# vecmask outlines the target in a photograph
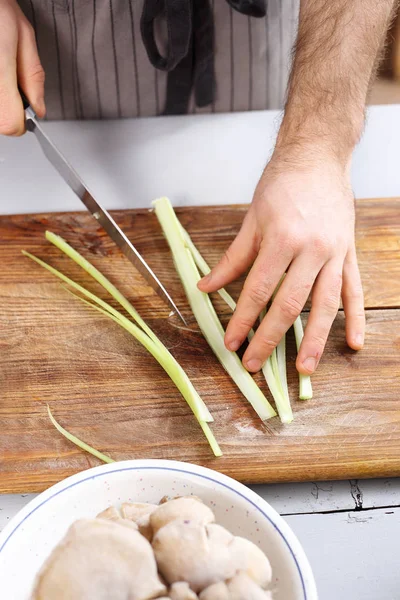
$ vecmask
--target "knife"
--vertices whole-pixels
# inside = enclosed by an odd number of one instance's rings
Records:
[[[142,275],[147,282],[181,319],[186,325],[186,321],[163,285],[149,266],[108,212],[96,201],[75,171],[43,130],[37,119],[36,115],[24,93],[20,90],[26,117],[26,129],[35,135],[46,157],[77,196],[114,242]]]

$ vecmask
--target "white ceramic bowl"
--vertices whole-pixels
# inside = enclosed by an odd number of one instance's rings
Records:
[[[274,600],[317,600],[316,586],[308,561],[297,539],[287,524],[270,505],[248,488],[232,479],[211,470],[187,463],[158,460],[131,460],[96,467],[70,477],[50,488],[33,500],[17,514],[0,535],[0,577],[1,597],[14,600],[29,600],[35,576],[47,556],[64,535],[72,522],[79,518],[92,517],[111,504],[116,505],[124,501],[157,502],[165,495],[173,496],[194,494],[202,499],[215,513],[217,522],[228,528],[233,533],[247,538],[258,544],[267,555],[272,565],[273,577]]]

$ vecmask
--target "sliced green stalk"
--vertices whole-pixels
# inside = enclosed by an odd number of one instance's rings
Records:
[[[96,305],[82,298],[73,292],[67,289],[67,291],[82,302],[97,310],[111,319],[127,331],[140,342],[159,363],[167,373],[181,392],[195,416],[201,426],[205,422],[209,421],[209,416],[213,420],[205,404],[195,390],[197,397],[193,394],[191,388],[188,392],[186,379],[182,379],[180,370],[182,369],[173,357],[168,352],[169,356],[164,353],[162,348],[151,340],[139,328],[123,315],[114,309],[111,311]],[[190,380],[188,380],[192,387]]]
[[[310,376],[303,374],[299,373],[299,399],[304,400],[312,399],[313,395],[311,380]],[[298,352],[302,341],[304,336],[304,332],[302,322],[300,316],[296,320],[293,325],[294,329],[297,350]]]
[[[204,423],[213,421],[213,418],[185,372],[176,360],[157,337],[157,343],[151,338],[141,329],[121,313],[76,282],[72,280],[59,271],[28,252],[22,251],[24,255],[30,258],[59,278],[73,288],[91,300],[91,302],[88,301],[69,290],[68,291],[79,299],[107,316],[124,328],[146,348],[166,371],[184,397],[203,430],[214,452],[217,452],[216,457],[222,454],[216,441],[210,429],[204,428]]]
[[[208,423],[204,421],[199,421],[199,423],[206,437],[215,456],[218,457],[222,456],[222,452],[219,446],[213,433],[212,432]]]
[[[83,269],[104,288],[108,291],[113,298],[117,301],[148,335],[151,338],[157,343],[162,343],[156,335],[141,317],[139,313],[121,292],[95,267],[86,259],[82,256],[61,237],[47,230],[45,234],[47,240],[57,247]]]
[[[51,421],[57,430],[66,438],[80,448],[86,451],[106,463],[111,463],[115,462],[112,458],[100,452],[75,436],[61,426],[56,420],[53,416],[50,409],[47,404],[47,409],[49,417]]]
[[[208,275],[211,271],[211,270],[207,263],[198,250],[187,231],[181,226],[181,230],[187,247],[190,251],[197,266],[200,272],[203,276]],[[236,303],[229,293],[223,288],[217,291],[220,296],[232,310],[232,313],[236,308]]]
[[[39,258],[23,250],[22,253],[62,280],[70,286],[84,295],[103,309],[103,313],[111,317],[122,326],[130,332],[156,359],[167,372],[180,390],[195,414],[196,418],[209,422],[213,422],[213,418],[210,413],[204,402],[198,394],[186,373],[161,341],[157,337],[157,343],[121,313],[91,292]]]
[[[289,394],[287,381],[286,360],[286,334],[284,334],[282,338],[275,351],[278,371],[278,375],[281,383],[282,391],[289,400]]]
[[[290,403],[287,383],[286,370],[285,347],[285,335],[278,348],[280,358],[284,365],[281,368],[279,360],[275,370],[272,363],[277,361],[277,355],[275,349],[272,357],[270,356],[264,364],[262,368],[263,373],[275,402],[281,421],[285,423],[290,423],[293,419],[293,415]],[[196,247],[186,230],[181,226],[182,233],[187,247],[190,251],[197,266],[203,275],[207,275],[211,270],[209,266]],[[236,302],[224,288],[217,291],[233,312],[236,308]],[[249,343],[255,334],[252,328],[248,335]],[[260,321],[266,315],[265,309],[260,317]]]
[[[168,199],[163,197],[153,202],[156,214],[170,247],[177,270],[183,285],[194,315],[203,334],[216,356],[262,420],[275,416],[275,412],[251,376],[244,368],[237,354],[226,349],[224,342],[224,331],[208,295],[198,289],[197,284],[200,279],[200,275],[191,252],[182,233],[182,228]]]

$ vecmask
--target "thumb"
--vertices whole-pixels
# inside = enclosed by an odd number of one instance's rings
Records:
[[[45,116],[44,89],[45,75],[38,53],[34,30],[21,12],[21,17],[19,21],[19,35],[17,55],[17,66],[18,80],[21,87],[28,99],[35,113],[41,118]]]
[[[257,251],[255,237],[255,228],[249,215],[247,215],[237,236],[225,253],[221,260],[211,271],[211,272],[198,283],[198,288],[202,291],[206,293],[217,291],[240,276],[254,261],[257,255]]]

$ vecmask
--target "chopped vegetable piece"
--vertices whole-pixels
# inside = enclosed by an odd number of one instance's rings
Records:
[[[286,367],[286,336],[283,337],[276,350],[277,370],[273,370],[271,363],[272,357],[269,357],[262,369],[268,385],[276,403],[278,409],[279,397],[279,392],[281,388],[287,400],[290,404],[287,382]],[[183,236],[187,247],[191,252],[196,264],[203,276],[208,274],[211,270],[207,263],[196,247],[187,231],[181,226]],[[300,390],[300,399],[312,399],[312,391],[311,378],[306,375],[299,374]],[[303,337],[303,329],[300,315],[293,325],[296,337],[297,351]],[[224,288],[217,291],[221,297],[231,309],[233,312],[236,308],[236,302]],[[284,422],[289,423],[293,418],[291,408],[289,413],[287,413]],[[283,280],[283,276],[276,289],[273,296],[275,296]],[[249,340],[254,336],[254,331],[251,329],[248,337]],[[265,309],[260,317],[260,321],[266,315]],[[272,379],[276,379],[275,383]]]
[[[262,367],[263,373],[275,402],[280,418],[283,423],[289,423],[293,420],[293,416],[288,393],[286,376],[285,355],[285,338],[284,338],[280,345],[280,354],[284,364],[281,369],[278,362],[275,371],[273,368],[273,361],[277,359],[276,351],[274,350],[273,356],[269,357]],[[203,275],[207,275],[211,270],[207,263],[198,250],[189,235],[183,227],[181,227],[182,233],[184,237],[186,246],[190,251],[197,266]],[[236,308],[236,302],[224,288],[217,291],[233,312]],[[252,328],[248,335],[249,342],[254,335],[254,331]],[[266,315],[264,310],[260,317],[260,321]],[[281,383],[281,374],[284,375],[284,379]]]
[[[113,459],[106,455],[105,455],[81,440],[69,432],[60,425],[53,416],[50,409],[47,404],[47,409],[49,417],[51,421],[57,430],[65,437],[70,441],[82,449],[88,452],[101,460],[106,463],[111,463],[115,462]]]
[[[262,420],[268,419],[276,415],[273,408],[267,400],[251,376],[244,368],[237,354],[228,350],[224,344],[224,331],[208,295],[200,291],[197,286],[200,276],[193,257],[182,232],[182,228],[177,218],[170,202],[167,198],[162,198],[153,202],[156,214],[172,252],[174,263],[183,285],[194,315],[202,332],[218,359]]]
[[[303,374],[299,373],[299,398],[302,400],[307,400],[312,398],[313,394],[311,380],[310,376]],[[297,350],[299,350],[302,340],[304,336],[304,332],[302,322],[299,316],[293,324],[294,330]]]
[[[96,268],[90,269],[90,263],[81,257],[83,261],[78,260],[79,254],[74,250],[61,238],[48,232],[48,237],[51,241],[56,238],[57,246],[64,251],[68,249],[68,255],[80,265],[85,264],[85,270],[91,274],[96,273],[96,278],[113,296],[133,316],[140,327],[131,322],[127,317],[107,303],[53,267],[28,252],[23,251],[24,255],[30,258],[59,278],[88,299],[87,300],[69,290],[75,296],[85,303],[96,309],[113,320],[125,329],[143,345],[154,357],[164,369],[173,381],[184,397],[199,423],[215,455],[220,457],[222,453],[214,436],[207,423],[214,421],[203,401],[200,397],[183,369],[172,355],[147,325],[129,302]],[[147,331],[152,333],[151,338]]]

